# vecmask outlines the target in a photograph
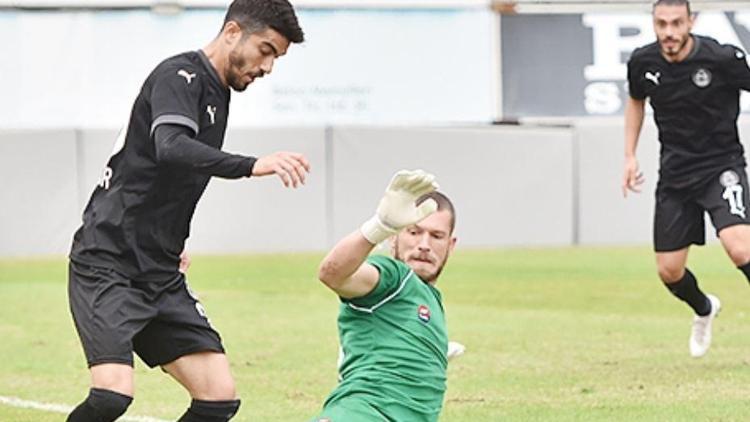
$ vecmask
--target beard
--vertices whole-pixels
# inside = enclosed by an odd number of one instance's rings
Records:
[[[430,274],[417,274],[421,280],[429,284],[435,282],[442,272],[445,265],[450,254],[446,253],[445,257],[443,258],[442,262],[440,262],[435,271]],[[406,257],[403,256],[400,251],[397,242],[394,246],[394,258],[406,263]]]
[[[228,72],[226,76],[227,84],[233,89],[238,92],[241,92],[245,90],[249,84],[242,81],[244,75],[239,71],[246,66],[246,60],[238,53],[236,48],[231,51],[228,58],[229,62]]]
[[[680,54],[683,50],[687,44],[689,39],[689,35],[680,40],[676,39],[672,37],[665,38],[664,40],[659,40],[660,47],[662,52],[666,55],[671,57],[672,56],[676,56]],[[675,41],[677,42],[676,46],[671,49],[664,46],[665,41]]]

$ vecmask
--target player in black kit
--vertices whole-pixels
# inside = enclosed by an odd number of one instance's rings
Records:
[[[731,45],[722,45],[711,38],[690,34],[693,22],[688,0],[657,0],[653,7],[653,20],[657,41],[634,51],[628,63],[628,79],[630,95],[625,108],[625,162],[622,189],[625,196],[629,190],[639,192],[643,179],[635,154],[644,115],[645,98],[649,98],[652,107],[661,145],[659,179],[657,184],[654,223],[654,244],[659,277],[676,297],[686,302],[695,312],[689,344],[690,354],[695,357],[703,356],[710,348],[712,323],[721,308],[719,298],[700,290],[695,277],[686,266],[690,244],[705,244],[704,212],[708,213],[724,248],[735,265],[750,280],[750,222],[748,218],[748,185],[743,148],[739,141],[737,126],[740,90],[750,90],[750,73],[743,50]]]
[[[92,384],[88,397],[68,415],[68,422],[111,422],[124,413],[133,399],[133,351],[150,367],[159,366],[185,387],[193,401],[179,421],[221,422],[230,420],[240,405],[219,334],[212,327],[201,304],[193,297],[179,268],[194,209],[212,175],[227,179],[278,174],[285,186],[295,187],[304,182],[310,164],[302,154],[281,152],[258,158],[221,152],[230,103],[230,88],[242,92],[253,80],[271,72],[275,60],[286,53],[290,43],[301,43],[304,38],[292,5],[286,0],[235,0],[229,7],[220,33],[205,48],[171,57],[157,66],[145,81],[133,107],[127,127],[122,130],[102,177],[85,210],[81,228],[76,232],[70,254],[69,281],[70,308],[90,368]]]

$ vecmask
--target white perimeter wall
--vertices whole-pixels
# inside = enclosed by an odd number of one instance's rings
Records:
[[[509,126],[443,127],[352,127],[260,128],[229,130],[225,150],[262,155],[278,150],[301,151],[307,155],[313,166],[307,185],[297,190],[285,190],[276,178],[234,180],[213,179],[197,210],[188,246],[192,251],[206,253],[294,251],[322,251],[371,215],[392,173],[401,168],[423,168],[437,174],[442,190],[454,199],[458,215],[457,230],[463,247],[650,244],[653,194],[656,179],[658,146],[653,125],[646,123],[638,155],[647,179],[643,194],[623,198],[620,191],[622,164],[622,119],[583,119],[568,127]],[[66,253],[84,207],[111,150],[116,129],[85,130],[0,131],[0,251],[0,257]],[[750,133],[750,121],[741,121],[741,133]]]

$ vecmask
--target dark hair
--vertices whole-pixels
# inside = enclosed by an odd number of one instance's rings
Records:
[[[653,7],[652,10],[661,5],[678,6],[685,5],[687,8],[688,16],[692,15],[691,14],[691,10],[689,0],[657,0],[653,3]]]
[[[450,199],[446,195],[438,191],[434,191],[423,195],[417,199],[416,204],[418,205],[422,203],[428,199],[434,199],[438,206],[437,211],[445,210],[451,213],[450,227],[450,232],[453,233],[455,227],[455,223],[456,219],[455,209]]]
[[[270,27],[275,30],[288,39],[291,43],[300,43],[304,41],[304,34],[299,24],[293,7],[288,0],[234,0],[229,6],[225,17],[224,24],[230,21],[234,21],[242,28],[244,33],[249,34],[264,30]]]

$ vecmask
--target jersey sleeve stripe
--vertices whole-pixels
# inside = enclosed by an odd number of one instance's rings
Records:
[[[153,135],[156,129],[160,124],[176,124],[188,127],[190,129],[192,129],[196,136],[199,132],[199,127],[197,123],[191,119],[182,115],[174,114],[165,114],[167,115],[162,115],[156,118],[151,125],[150,136],[154,136]]]
[[[382,300],[371,307],[362,307],[355,305],[350,302],[347,304],[353,309],[362,312],[369,313],[373,313],[375,310],[383,305],[399,294],[404,287],[406,283],[411,277],[415,273],[411,269],[401,281],[398,289],[388,296],[382,299]]]

